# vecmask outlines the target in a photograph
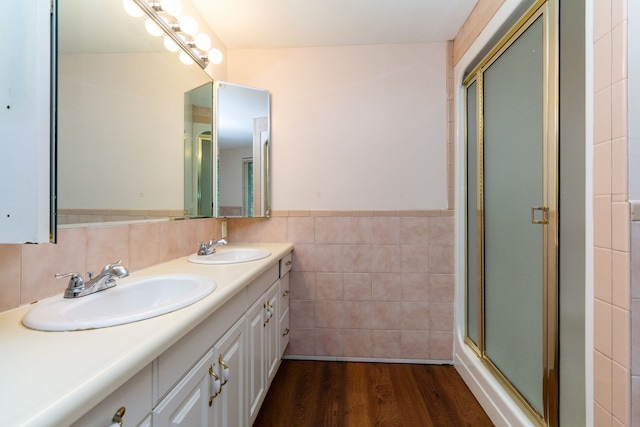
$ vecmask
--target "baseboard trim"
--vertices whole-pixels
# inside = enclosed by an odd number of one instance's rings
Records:
[[[349,357],[316,356],[292,355],[284,355],[282,359],[317,361],[330,361],[353,362],[387,363],[423,364],[442,365],[453,365],[453,360],[440,360],[418,359],[405,359],[383,358],[371,358]]]

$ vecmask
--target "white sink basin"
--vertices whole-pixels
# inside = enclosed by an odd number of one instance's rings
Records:
[[[186,259],[191,263],[216,265],[223,264],[229,264],[246,262],[258,260],[270,256],[271,252],[267,250],[258,248],[221,248],[217,248],[215,253],[208,255],[201,255],[193,254]]]
[[[183,308],[198,301],[213,292],[217,286],[214,281],[205,276],[186,274],[176,274],[174,275],[160,275],[118,279],[115,287],[86,296],[73,299],[68,299],[58,296],[46,299],[36,305],[23,319],[23,324],[32,329],[47,331],[68,331],[101,328],[123,324],[150,318]]]

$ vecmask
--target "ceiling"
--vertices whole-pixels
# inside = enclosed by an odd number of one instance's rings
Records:
[[[230,49],[303,47],[400,43],[434,42],[453,40],[478,0],[191,0],[223,45]]]

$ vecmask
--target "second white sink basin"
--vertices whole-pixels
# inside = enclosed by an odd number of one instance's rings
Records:
[[[60,296],[49,298],[37,304],[23,317],[23,324],[29,328],[44,331],[68,331],[101,328],[123,324],[150,318],[183,308],[200,300],[213,292],[217,286],[214,281],[204,276],[188,274],[171,274],[118,279],[115,287],[79,298],[64,298]]]
[[[239,263],[253,261],[265,258],[271,255],[271,252],[267,250],[259,248],[236,248],[221,247],[217,248],[215,253],[208,255],[201,255],[193,254],[186,259],[190,262],[200,264],[209,264],[214,265]]]

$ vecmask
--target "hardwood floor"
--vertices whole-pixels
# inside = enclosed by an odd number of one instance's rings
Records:
[[[457,427],[466,426],[480,427],[493,425],[453,366],[440,365],[304,361],[283,360],[253,427],[282,426],[340,426],[446,427],[451,426]]]

